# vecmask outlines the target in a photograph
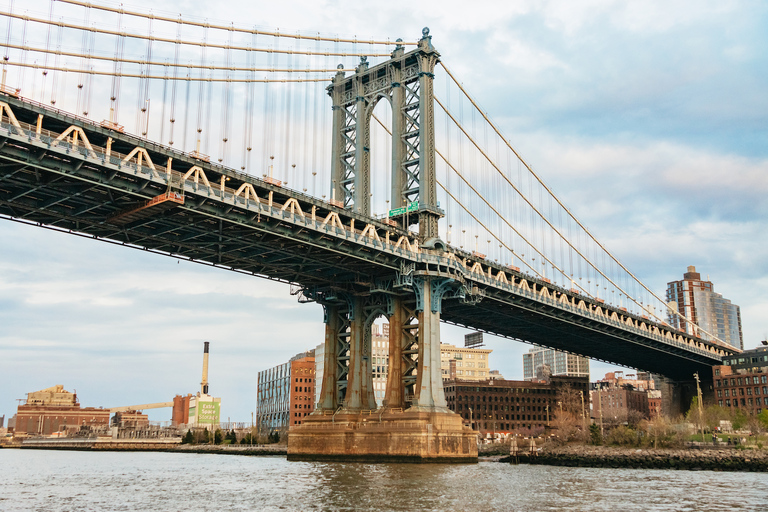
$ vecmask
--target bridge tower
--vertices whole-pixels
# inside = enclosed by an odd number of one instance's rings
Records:
[[[383,99],[390,103],[392,114],[392,136],[391,204],[393,212],[403,209],[409,211],[393,215],[403,227],[418,222],[420,236],[425,240],[438,236],[437,222],[444,214],[437,205],[435,158],[434,97],[433,88],[434,70],[440,56],[432,45],[428,27],[424,28],[417,48],[406,53],[403,46],[398,44],[390,60],[370,68],[366,57],[362,57],[354,75],[347,77],[342,70],[337,73],[327,90],[333,101],[333,115],[331,197],[338,204],[364,215],[370,215],[370,131],[372,115],[377,103]]]
[[[464,425],[460,416],[448,410],[442,384],[440,341],[440,315],[442,299],[468,296],[460,278],[440,269],[415,265],[398,271],[391,279],[373,284],[368,290],[306,292],[324,307],[326,328],[324,370],[320,399],[314,413],[289,432],[288,456],[292,459],[337,458],[477,461],[476,433]],[[407,53],[399,43],[389,60],[371,68],[364,57],[351,77],[339,70],[327,90],[333,101],[332,171],[331,196],[333,204],[370,217],[370,126],[375,105],[383,99],[390,103],[392,112],[391,218],[404,230],[418,223],[419,243],[425,253],[440,255],[446,248],[438,236],[438,221],[443,215],[437,204],[436,184],[433,81],[439,54],[432,45],[428,28],[423,29],[417,48]],[[389,372],[384,406],[377,410],[372,383],[371,326],[376,317],[384,315],[389,320]]]

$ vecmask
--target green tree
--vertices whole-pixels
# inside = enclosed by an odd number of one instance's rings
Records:
[[[195,444],[194,434],[193,436],[192,430],[187,430],[187,431],[185,435],[182,439],[182,444]]]
[[[227,442],[230,444],[236,444],[237,442],[237,436],[234,430],[230,430],[226,435],[225,440],[225,442]]]
[[[732,426],[734,430],[741,430],[746,426],[748,422],[748,418],[745,412],[740,409],[736,409],[733,414],[732,419]]]
[[[220,429],[216,429],[216,430],[214,434],[214,444],[218,445],[222,443],[223,438],[222,433]]]
[[[768,430],[768,409],[763,409],[761,413],[757,416],[758,419],[761,423],[764,429]]]
[[[595,424],[590,424],[589,429],[590,443],[594,445],[602,445],[602,438],[599,425]]]

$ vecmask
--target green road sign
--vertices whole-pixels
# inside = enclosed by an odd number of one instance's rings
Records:
[[[395,209],[389,211],[388,216],[392,217],[419,210],[418,209],[419,205],[418,201],[413,201],[406,206]]]

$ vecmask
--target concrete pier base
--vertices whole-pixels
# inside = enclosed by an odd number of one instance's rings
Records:
[[[451,462],[476,463],[478,458],[477,433],[463,424],[461,417],[455,413],[408,410],[404,411],[382,409],[384,410],[355,412],[342,410],[334,414],[316,414],[305,417],[302,424],[290,428],[288,439],[288,460],[326,460],[380,462],[398,461],[405,462]]]

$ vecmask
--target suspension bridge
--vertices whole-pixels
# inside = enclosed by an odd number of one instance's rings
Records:
[[[37,0],[2,10],[4,56],[0,100],[0,217],[287,283],[299,301],[320,303],[325,310],[326,345],[321,398],[314,416],[292,431],[290,451],[294,457],[380,454],[396,457],[463,459],[477,457],[471,433],[446,406],[440,368],[440,321],[512,339],[547,346],[685,381],[738,350],[680,316],[618,260],[533,171],[445,63],[426,28],[414,41],[348,39],[314,33],[292,33],[145,13],[73,0]],[[371,372],[371,323],[382,315],[391,323],[386,407],[376,411]]]

